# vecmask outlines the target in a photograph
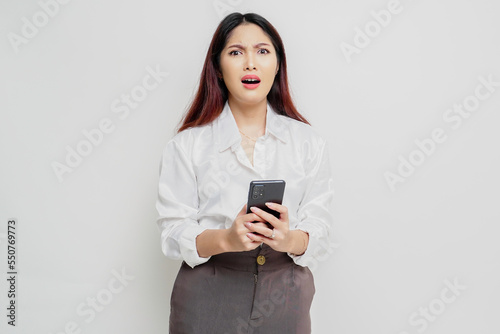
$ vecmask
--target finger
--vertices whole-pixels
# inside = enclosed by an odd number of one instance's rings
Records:
[[[270,229],[269,228],[269,224],[268,226],[267,222],[254,222],[253,225],[260,226],[266,228]]]
[[[247,233],[247,237],[254,242],[258,244],[263,243],[267,243],[265,242],[271,240],[259,234],[249,233]]]
[[[268,228],[266,224],[256,223],[245,223],[245,225],[247,228],[249,230],[253,232],[260,233],[258,234],[262,235],[266,237],[270,237],[273,233],[273,230],[269,228]]]
[[[281,221],[273,215],[267,212],[256,207],[250,207],[251,211],[255,213],[257,215],[263,218],[266,222],[270,223],[273,227],[277,228],[281,225]]]
[[[271,209],[276,211],[280,213],[280,218],[278,218],[282,221],[289,221],[288,212],[288,208],[285,206],[277,203],[269,202],[264,203]]]
[[[254,213],[251,213],[247,214],[243,217],[246,223],[247,222],[265,222],[264,218],[263,218],[258,215]]]
[[[245,242],[245,243],[247,246],[248,250],[254,249],[258,247],[261,243],[262,242],[254,240],[249,236],[257,236],[254,234],[249,232],[249,233],[246,234],[248,239]]]
[[[237,216],[240,216],[246,214],[247,208],[247,204],[245,203],[243,207],[241,209]]]

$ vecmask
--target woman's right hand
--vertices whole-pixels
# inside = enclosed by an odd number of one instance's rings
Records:
[[[238,214],[231,227],[226,230],[226,242],[229,252],[246,251],[252,250],[258,247],[262,243],[253,241],[246,235],[249,233],[253,233],[244,225],[246,221],[247,222],[257,222],[253,224],[262,224],[263,226],[267,226],[262,218],[257,215],[253,213],[246,213],[247,209],[247,204],[245,204]]]

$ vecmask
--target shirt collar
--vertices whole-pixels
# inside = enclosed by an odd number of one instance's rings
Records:
[[[241,135],[227,100],[221,113],[215,121],[215,134],[219,151],[219,153],[230,147],[235,148],[235,146],[241,142]],[[270,134],[283,142],[287,143],[286,134],[286,125],[276,112],[272,108],[268,102],[267,104],[266,119],[266,129],[264,137],[266,139]]]

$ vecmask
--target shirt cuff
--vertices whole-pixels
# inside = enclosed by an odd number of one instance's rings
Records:
[[[197,236],[207,229],[199,225],[193,225],[195,226],[190,226],[184,230],[179,240],[180,252],[183,259],[191,268],[204,263],[208,261],[211,256],[207,257],[200,257],[197,250],[196,244],[196,240]]]
[[[296,264],[305,267],[309,267],[312,271],[318,266],[320,262],[326,261],[333,252],[332,248],[327,241],[328,241],[328,237],[326,237],[321,233],[317,231],[298,228],[298,230],[301,230],[309,234],[309,240],[307,248],[305,252],[301,255],[296,255],[288,252],[288,254]]]

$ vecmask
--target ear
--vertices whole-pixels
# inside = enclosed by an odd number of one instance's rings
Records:
[[[277,75],[277,74],[279,70],[279,64],[276,69],[275,75]]]

